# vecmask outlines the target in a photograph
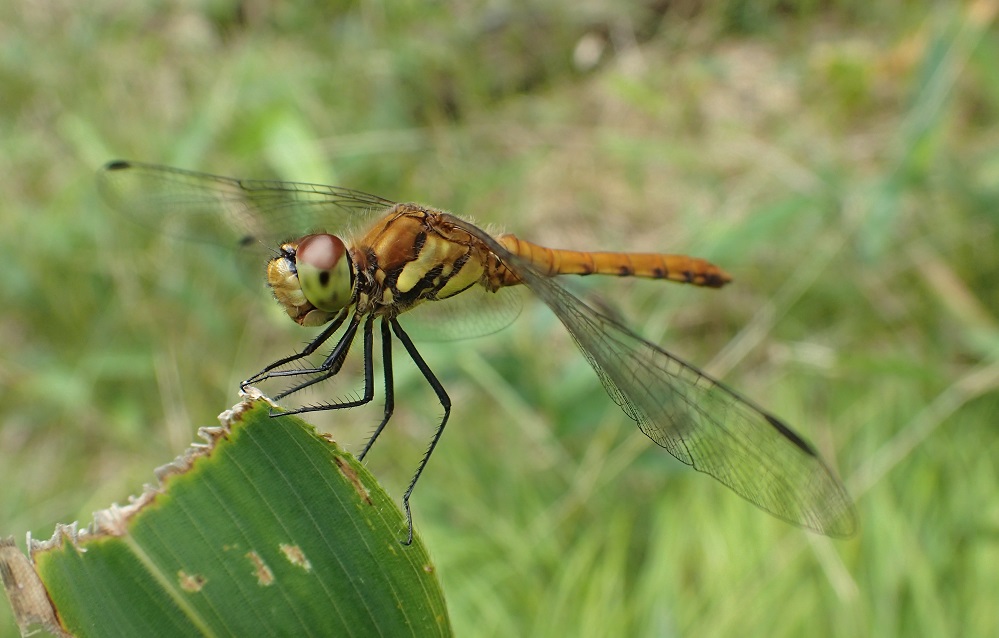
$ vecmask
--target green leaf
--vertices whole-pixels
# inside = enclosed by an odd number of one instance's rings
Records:
[[[150,488],[128,505],[96,513],[94,522],[86,531],[62,525],[50,541],[31,543],[31,558],[66,631],[78,636],[276,635],[427,636],[450,635],[450,625],[440,585],[426,551],[417,537],[410,547],[399,543],[408,533],[404,516],[371,476],[353,457],[295,417],[271,418],[267,401],[250,399],[223,415],[223,427],[201,429],[209,444],[193,446],[185,456],[159,470],[162,487]]]

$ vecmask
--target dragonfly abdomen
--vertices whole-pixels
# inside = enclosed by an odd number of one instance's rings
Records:
[[[650,253],[594,252],[554,249],[538,245],[509,234],[498,236],[498,241],[511,252],[530,262],[540,272],[548,276],[568,274],[585,275],[594,274],[663,279],[700,286],[719,288],[731,281],[731,277],[722,269],[703,259],[681,255]],[[521,282],[513,272],[500,265],[498,275],[499,286],[513,285]]]

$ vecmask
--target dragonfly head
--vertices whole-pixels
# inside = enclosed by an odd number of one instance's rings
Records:
[[[276,298],[293,320],[304,326],[318,326],[330,321],[336,314],[349,304],[353,296],[354,276],[350,256],[342,240],[330,234],[314,234],[281,245],[281,254],[270,261],[267,270],[268,283]]]

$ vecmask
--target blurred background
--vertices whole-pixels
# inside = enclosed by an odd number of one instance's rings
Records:
[[[855,499],[862,529],[848,541],[818,537],[775,520],[651,444],[604,393],[596,377],[543,305],[528,303],[517,323],[493,336],[420,347],[455,401],[450,425],[413,497],[415,523],[436,561],[455,628],[462,636],[999,636],[999,427],[999,296],[999,37],[996,0],[946,3],[729,0],[270,3],[263,0],[168,3],[40,1],[0,5],[0,253],[0,534],[48,538],[56,522],[89,521],[92,511],[125,501],[235,401],[237,382],[309,339],[222,251],[132,224],[99,202],[92,175],[106,160],[122,157],[229,175],[335,184],[441,207],[544,244],[587,249],[680,252],[710,258],[736,278],[722,292],[610,278],[568,282],[582,296],[611,310],[642,335],[708,370],[793,424],[839,472]],[[397,415],[368,458],[369,467],[399,498],[442,412],[430,389],[397,347]],[[382,412],[376,405],[312,420],[356,452]],[[360,388],[359,361],[351,361],[332,393]],[[8,607],[0,604],[0,635],[17,635]]]

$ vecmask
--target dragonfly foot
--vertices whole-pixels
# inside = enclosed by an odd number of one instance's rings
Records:
[[[399,541],[402,546],[411,546],[414,536],[413,523],[408,496],[408,494],[403,500],[407,523],[408,523],[408,538]]]

